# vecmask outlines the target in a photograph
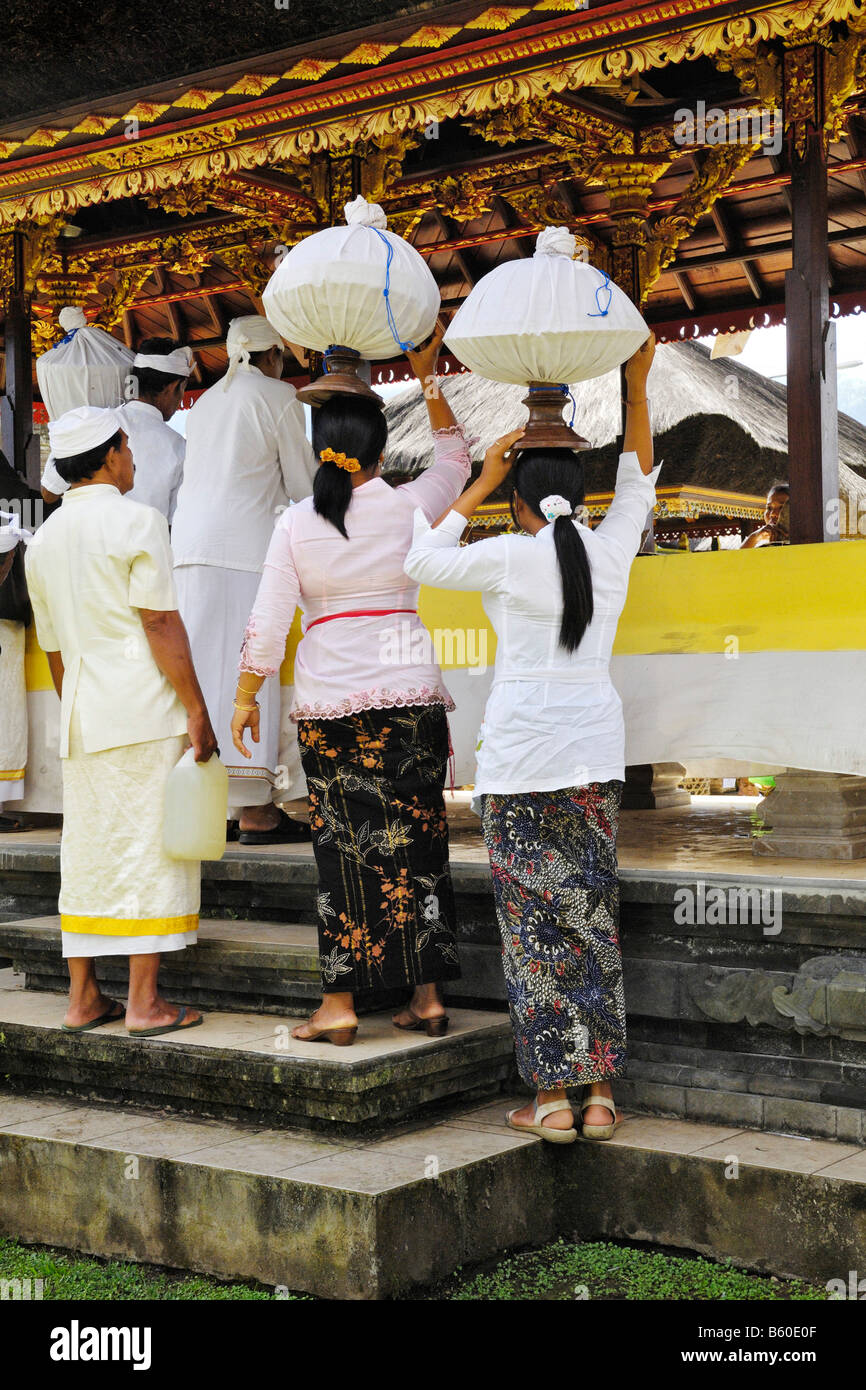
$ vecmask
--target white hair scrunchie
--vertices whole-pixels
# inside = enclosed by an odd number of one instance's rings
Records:
[[[553,523],[558,517],[572,517],[573,507],[569,501],[560,495],[555,494],[544,497],[540,503],[540,510],[542,514],[549,523]]]

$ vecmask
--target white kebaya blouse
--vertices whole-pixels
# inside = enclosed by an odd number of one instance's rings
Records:
[[[461,494],[470,473],[469,453],[460,428],[437,431],[434,436],[434,463],[418,478],[394,489],[378,476],[354,488],[346,517],[347,540],[332,524],[317,514],[309,497],[282,513],[273,535],[243,647],[240,669],[267,677],[279,671],[296,606],[302,609],[304,634],[295,656],[293,718],[333,719],[369,708],[432,704],[453,708],[428,636],[417,612],[419,585],[408,579],[403,567],[412,539],[415,513],[432,522]],[[371,611],[369,616],[357,616],[358,610]]]
[[[416,513],[414,541],[405,564],[411,578],[431,586],[481,591],[485,610],[498,638],[493,684],[480,731],[474,805],[483,794],[549,791],[624,778],[624,730],[621,701],[610,680],[609,663],[618,621],[626,599],[630,568],[654,500],[658,467],[644,476],[635,453],[620,457],[614,498],[603,521],[594,531],[574,521],[586,548],[592,575],[594,615],[576,652],[568,653],[557,641],[563,612],[562,589],[551,524],[533,536],[506,534],[459,547],[466,520],[454,511],[434,530],[423,515]]]

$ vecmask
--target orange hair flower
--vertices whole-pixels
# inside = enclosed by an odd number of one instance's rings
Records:
[[[320,451],[319,457],[322,462],[332,461],[339,467],[348,472],[353,473],[360,470],[361,465],[357,459],[348,457],[342,452],[336,452],[330,448],[326,448]]]

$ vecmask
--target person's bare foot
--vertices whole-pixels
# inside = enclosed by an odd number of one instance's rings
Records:
[[[276,829],[280,821],[279,810],[273,802],[268,804],[242,807],[239,814],[239,832],[261,832]]]
[[[98,988],[79,999],[74,1004],[70,1001],[64,1020],[64,1026],[68,1028],[81,1027],[105,1015],[115,1002],[109,997],[104,994]],[[115,1010],[118,1021],[124,1018],[124,1006],[116,1003]]]
[[[439,996],[438,986],[434,983],[417,986],[408,1005],[393,1016],[393,1024],[404,1027],[408,1027],[417,1019],[433,1019],[445,1017],[445,1009]]]
[[[582,1123],[592,1126],[606,1126],[614,1122],[614,1117],[606,1106],[590,1106],[582,1113]],[[613,1101],[612,1088],[610,1082],[596,1082],[589,1085],[584,1094],[584,1102],[589,1096],[602,1095]]]
[[[169,1026],[177,1021],[182,1007],[174,1005],[157,996],[150,1004],[133,1006],[131,1000],[127,1005],[125,1021],[127,1029],[140,1030]],[[186,1027],[201,1018],[201,1013],[188,1006],[183,1026]]]
[[[301,1040],[313,1040],[317,1034],[327,1031],[357,1028],[358,1024],[357,1016],[353,1009],[345,1006],[342,1002],[337,1005],[328,1005],[326,997],[322,1004],[309,1019],[292,1030],[292,1037]]]
[[[545,1116],[541,1122],[541,1126],[568,1131],[574,1127],[574,1117],[564,1089],[553,1091],[538,1091],[535,1103],[530,1102],[511,1114],[511,1122],[519,1127],[521,1125],[531,1126],[537,1123],[535,1116],[536,1106],[539,1107],[551,1101],[561,1101],[564,1108]]]

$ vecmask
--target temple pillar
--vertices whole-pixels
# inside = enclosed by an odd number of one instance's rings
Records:
[[[753,839],[753,854],[766,857],[806,859],[852,860],[866,858],[866,777],[801,770],[791,770],[776,777],[775,789],[759,805],[757,814],[767,832]]]
[[[646,765],[632,765],[627,767],[622,802],[622,810],[663,810],[690,805],[691,800],[690,793],[681,785],[687,770],[678,761]]]
[[[30,487],[38,490],[41,476],[39,437],[34,434],[33,419],[31,304],[26,284],[26,241],[24,231],[15,231],[10,234],[12,246],[12,284],[6,295],[5,347],[5,389],[0,401],[0,435],[3,451],[9,462]]]
[[[786,274],[785,294],[787,329],[787,400],[791,543],[815,543],[831,539],[831,503],[839,494],[835,329],[829,314],[829,285],[827,165],[827,102],[825,90],[825,48],[814,43],[786,49],[783,61],[783,116],[791,169],[792,267]]]

